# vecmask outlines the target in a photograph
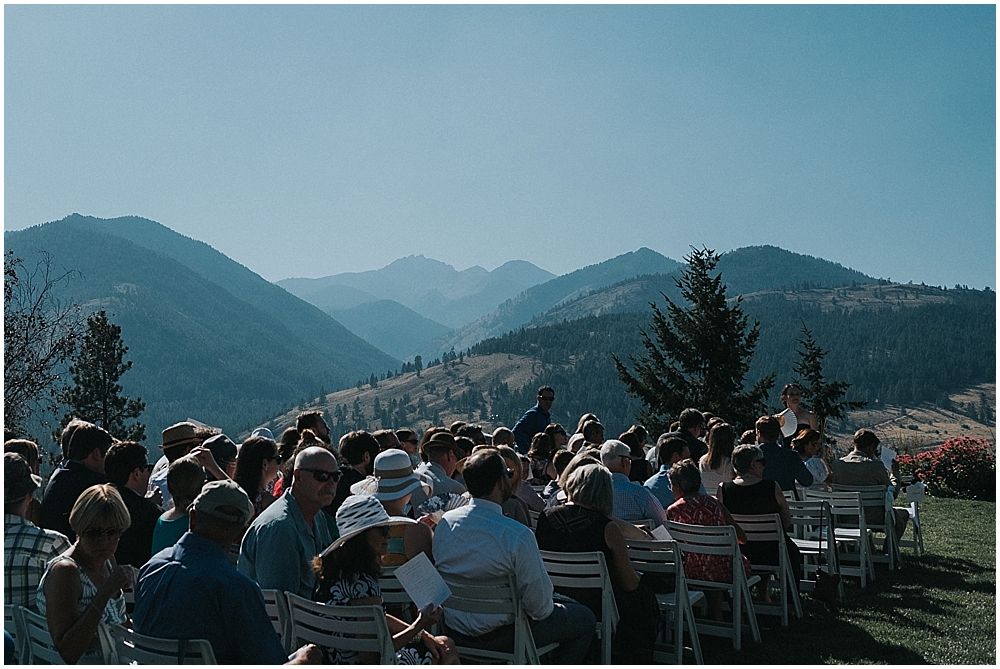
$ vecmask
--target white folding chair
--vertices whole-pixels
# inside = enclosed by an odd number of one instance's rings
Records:
[[[397,664],[397,659],[383,609],[379,605],[351,606],[325,605],[305,599],[291,592],[285,592],[291,626],[292,644],[296,647],[310,643],[323,647],[360,652],[378,653],[381,664]]]
[[[738,523],[747,535],[747,543],[762,542],[773,542],[777,544],[778,565],[752,565],[754,574],[774,575],[780,594],[780,601],[776,604],[756,603],[755,608],[758,613],[780,615],[782,628],[788,628],[789,600],[797,616],[800,620],[803,616],[798,590],[798,580],[793,572],[787,550],[784,532],[779,514],[732,514],[733,519]]]
[[[114,664],[151,664],[155,665],[178,664],[217,664],[213,649],[210,642],[204,639],[161,639],[138,634],[120,625],[109,626],[110,636],[113,642]]]
[[[612,637],[620,618],[604,554],[600,552],[590,552],[571,553],[540,550],[545,568],[556,590],[563,588],[596,589],[601,591],[602,607],[596,630],[602,645],[602,664],[611,664]]]
[[[912,532],[912,539],[901,538],[897,542],[900,548],[905,547],[912,548],[915,556],[920,557],[924,552],[924,548],[921,523],[919,509],[919,501],[911,501],[906,509],[909,515],[910,521],[909,526]]]
[[[840,545],[857,547],[858,566],[846,559],[853,555],[848,552],[839,552],[841,576],[859,577],[862,589],[866,588],[868,579],[875,580],[875,574],[872,553],[873,544],[870,538],[860,492],[831,492],[808,489],[806,493],[806,501],[817,500],[827,502],[829,510],[834,526],[834,539]]]
[[[696,664],[704,664],[697,627],[693,612],[693,605],[705,599],[704,593],[700,591],[688,590],[687,583],[680,554],[674,541],[655,541],[626,539],[629,556],[635,569],[642,574],[658,574],[673,579],[674,591],[670,593],[657,593],[656,597],[658,605],[665,622],[664,629],[673,633],[674,658],[664,657],[662,653],[654,652],[654,659],[659,662],[683,664],[684,642],[684,631],[688,632]]]
[[[833,520],[827,502],[818,500],[789,502],[793,534],[792,539],[803,557],[803,579],[799,584],[800,591],[810,592],[815,588],[817,581],[815,575],[825,561],[828,574],[840,573],[840,562],[837,542],[832,539],[835,534]],[[843,585],[841,581],[838,585],[839,596],[843,597]]]
[[[720,590],[729,592],[732,598],[732,627],[713,622],[698,620],[699,633],[732,638],[734,649],[741,650],[743,629],[742,618],[745,612],[754,642],[761,642],[760,634],[753,601],[750,596],[749,586],[759,582],[761,577],[754,575],[747,578],[743,570],[742,556],[739,550],[735,530],[732,526],[713,526],[691,525],[668,520],[667,529],[683,555],[700,554],[729,557],[732,563],[732,581],[728,583],[690,579],[686,580],[689,586],[701,590]]]
[[[522,607],[514,576],[504,579],[488,581],[461,578],[442,575],[452,594],[443,604],[446,609],[475,614],[494,614],[509,615],[513,617],[513,642],[511,651],[494,651],[456,644],[460,659],[481,663],[541,664],[539,657],[557,648],[559,644],[553,643],[537,649],[531,630],[527,614]]]
[[[56,649],[48,629],[46,617],[19,605],[14,610],[13,617],[21,644],[19,651],[21,664],[66,664]]]
[[[851,486],[834,483],[833,488],[835,492],[858,492],[861,496],[862,506],[871,514],[866,514],[867,522],[867,529],[872,533],[877,547],[880,543],[884,553],[876,553],[872,555],[873,561],[887,563],[890,570],[902,567],[901,555],[895,532],[895,518],[891,499],[887,494],[887,487],[882,485],[866,486]],[[881,522],[874,522],[876,516],[882,518]]]
[[[290,618],[288,614],[287,605],[283,592],[276,589],[262,589],[266,610],[273,627],[281,639],[282,644],[286,652],[290,654],[295,649],[292,645],[290,626]]]

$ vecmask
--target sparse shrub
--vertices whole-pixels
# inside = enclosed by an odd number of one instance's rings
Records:
[[[950,439],[938,448],[920,453],[914,457],[908,454],[899,454],[898,459],[902,474],[911,474],[927,485],[927,493],[937,497],[953,497],[989,501],[996,501],[995,445],[982,438],[961,437]]]

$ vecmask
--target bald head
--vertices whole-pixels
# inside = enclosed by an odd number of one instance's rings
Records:
[[[336,459],[330,451],[321,447],[308,447],[300,452],[296,457],[294,465],[294,469],[312,468],[331,469],[336,469]]]

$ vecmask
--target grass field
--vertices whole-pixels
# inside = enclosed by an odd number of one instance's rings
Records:
[[[876,564],[877,580],[861,591],[857,579],[845,579],[845,597],[836,611],[827,610],[826,605],[803,596],[804,619],[791,618],[789,629],[783,631],[774,616],[760,616],[762,644],[748,643],[746,634],[742,651],[733,651],[730,640],[702,635],[701,640],[706,664],[957,664],[996,665],[996,511],[994,503],[928,498],[920,504],[926,553],[917,559],[909,548],[903,550],[904,568],[890,573],[885,565]]]

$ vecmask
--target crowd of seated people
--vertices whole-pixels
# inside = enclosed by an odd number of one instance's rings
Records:
[[[67,663],[100,661],[99,625],[122,624],[155,638],[209,638],[220,663],[369,663],[374,657],[337,648],[305,646],[288,656],[263,608],[262,589],[288,592],[322,603],[345,605],[382,604],[379,575],[423,554],[443,576],[487,579],[513,575],[537,645],[560,644],[543,662],[592,663],[599,659],[594,631],[601,604],[593,591],[565,588],[556,593],[538,551],[603,552],[622,619],[611,647],[615,662],[651,663],[658,611],[654,595],[664,584],[640,575],[628,558],[627,541],[652,539],[654,529],[671,521],[701,525],[731,525],[744,536],[731,514],[778,514],[787,531],[791,521],[784,491],[842,482],[896,485],[891,473],[876,468],[877,437],[869,430],[859,431],[853,453],[829,465],[822,459],[820,434],[806,424],[785,448],[777,419],[763,415],[754,426],[752,445],[738,445],[733,425],[690,408],[651,446],[645,429],[635,424],[611,440],[596,414],[582,415],[573,435],[549,417],[555,393],[547,385],[515,430],[499,427],[491,434],[463,421],[430,428],[349,432],[333,444],[322,412],[305,412],[278,439],[261,427],[240,444],[206,427],[183,421],[162,431],[160,461],[150,465],[145,445],[119,441],[96,425],[75,419],[64,428],[61,441],[63,459],[42,490],[37,444],[10,434],[5,444],[5,603],[30,608],[45,616],[55,647]],[[458,647],[502,648],[513,641],[511,620],[499,614],[471,614],[451,610],[445,607],[388,611],[385,618],[399,663],[456,663]],[[682,561],[690,579],[731,580],[732,562],[691,554]],[[777,564],[777,546],[741,545],[743,567]],[[709,617],[722,619],[722,594],[708,593]],[[800,578],[803,560],[790,539],[784,543]],[[135,612],[126,611],[124,590],[135,592]],[[756,596],[769,602],[766,580]]]

